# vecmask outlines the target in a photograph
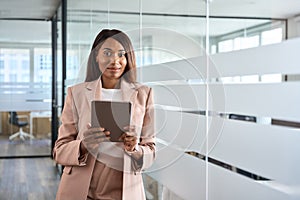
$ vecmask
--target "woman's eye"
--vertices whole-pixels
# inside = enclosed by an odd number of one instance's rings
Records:
[[[124,57],[125,56],[125,52],[119,52],[118,55],[120,57]]]
[[[108,51],[104,51],[104,55],[108,57],[110,57],[112,54],[112,52]]]

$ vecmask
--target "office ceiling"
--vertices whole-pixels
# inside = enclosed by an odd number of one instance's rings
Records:
[[[288,18],[300,14],[300,4],[299,0],[226,0],[226,4],[224,0],[208,0],[211,2],[210,7],[210,14],[216,16],[234,16],[259,17],[282,18]],[[32,19],[50,19],[62,0],[28,0],[24,1],[16,0],[0,0],[0,18],[17,19],[15,18]],[[141,7],[143,12],[150,13],[160,13],[200,15],[205,15],[205,0],[191,0],[187,1],[177,0],[152,0],[150,1],[141,1],[142,3]],[[116,0],[90,0],[86,1],[78,0],[68,0],[68,4],[72,9],[87,10],[105,10],[109,7],[111,11],[138,12],[140,7],[140,0],[130,0],[126,1]]]
[[[61,0],[28,0],[24,1],[16,0],[0,0],[0,42],[28,41],[50,42],[51,26],[49,21],[54,14],[56,9],[59,7]],[[159,20],[155,20],[155,14],[199,15],[206,16],[206,5],[205,0],[191,0],[187,1],[177,0],[153,0],[149,1],[135,0],[122,1],[120,0],[91,0],[87,1],[77,0],[68,0],[68,10],[71,12],[81,13],[85,14],[90,12],[99,13],[99,11],[122,12],[137,13],[141,10],[144,13],[152,14],[145,18],[144,22],[156,24],[163,23]],[[247,0],[210,0],[210,5],[209,14],[213,16],[232,17],[278,18],[284,19],[300,15],[300,0]],[[248,22],[245,19],[243,22],[233,23],[216,22],[211,25],[211,31],[220,34],[230,30],[232,31],[240,29],[245,26],[245,23],[251,26],[261,22],[256,21]],[[173,28],[182,27],[182,21],[173,20],[171,24]],[[197,22],[189,24],[189,28],[185,28],[187,32],[193,32]],[[131,16],[127,20],[128,25],[138,22],[131,22]],[[87,18],[92,16],[88,15]]]
[[[18,0],[1,0],[0,3],[0,18],[3,19],[24,19],[43,20],[47,20],[51,18],[55,12],[60,3],[60,0],[26,0],[22,1]]]

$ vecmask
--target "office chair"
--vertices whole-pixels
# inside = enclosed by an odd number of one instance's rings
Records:
[[[24,116],[18,116],[16,112],[11,110],[9,118],[9,123],[15,125],[19,127],[19,131],[16,133],[15,133],[9,137],[9,140],[13,140],[15,138],[19,136],[23,141],[26,138],[24,137],[34,138],[33,136],[28,133],[27,133],[23,131],[23,127],[28,125],[28,121],[28,117],[23,115]],[[26,118],[27,120],[25,121],[20,121],[19,118]]]

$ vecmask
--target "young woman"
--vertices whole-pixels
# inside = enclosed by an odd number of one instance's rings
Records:
[[[56,162],[64,166],[63,172],[57,194],[56,200],[75,200],[98,199],[131,200],[136,199],[141,200],[145,199],[145,196],[141,173],[142,170],[148,167],[153,163],[155,156],[155,134],[154,125],[153,94],[152,89],[146,86],[136,83],[136,63],[133,48],[129,37],[121,31],[117,30],[109,30],[105,29],[100,32],[95,39],[89,57],[85,82],[79,84],[68,88],[67,94],[63,111],[61,117],[62,124],[59,129],[59,134],[53,151],[53,155]],[[120,142],[112,142],[109,140],[110,132],[103,127],[96,128],[91,126],[91,100],[127,101],[131,102],[132,106],[131,111],[131,121],[126,129],[127,131],[120,138]]]

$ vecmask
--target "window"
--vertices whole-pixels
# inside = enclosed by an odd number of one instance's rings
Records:
[[[284,40],[284,22],[278,22],[276,23],[267,23],[260,26],[256,26],[245,29],[231,33],[223,35],[215,36],[212,40],[211,52],[212,54],[220,52],[226,52],[243,49],[257,47],[263,45],[278,43]],[[216,47],[217,44],[217,49]]]
[[[261,37],[261,41],[262,45],[273,44],[273,43],[277,43],[281,42],[283,37],[282,28],[278,28],[274,29],[262,32]]]
[[[211,54],[213,54],[217,53],[217,46],[216,45],[212,45],[211,48]]]
[[[9,68],[13,71],[17,71],[18,69],[17,58],[13,56],[11,56],[9,62]]]
[[[29,75],[24,75],[23,77],[22,75],[21,81],[24,82],[29,82],[30,80],[30,79]]]
[[[233,49],[233,40],[227,40],[219,42],[218,46],[219,52],[225,52],[232,51]]]
[[[34,82],[42,82],[49,83],[49,79],[50,81],[52,78],[52,58],[51,49],[49,48],[35,48],[34,51]]]
[[[28,71],[28,75],[30,71],[29,66],[29,60],[22,60],[21,64],[22,68],[22,70],[26,71],[27,73]]]
[[[17,82],[17,75],[15,74],[9,74],[9,81],[12,82]],[[23,82],[21,80],[18,81]]]
[[[6,71],[5,72],[1,78],[1,82],[20,82],[29,81],[28,77],[24,79],[24,77],[29,76],[30,72],[29,65],[29,49],[18,49],[10,48],[12,49],[6,48],[2,48],[3,49],[0,49],[1,53],[0,62],[0,69],[4,71]]]
[[[234,39],[233,48],[234,50],[238,50],[243,49],[255,47],[259,46],[259,37],[257,34],[256,36],[246,37],[238,37]]]
[[[4,62],[0,57],[0,70],[4,69]]]

